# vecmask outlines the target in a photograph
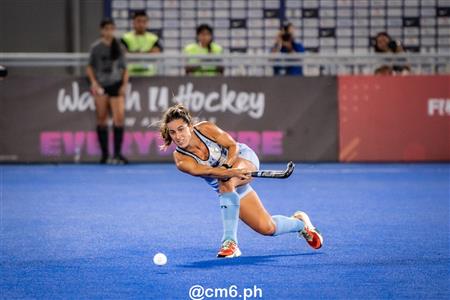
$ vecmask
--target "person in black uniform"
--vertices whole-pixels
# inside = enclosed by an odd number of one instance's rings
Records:
[[[108,137],[108,129],[107,125],[108,115],[108,111],[112,112],[114,139],[114,155],[111,162],[117,164],[125,164],[129,161],[122,155],[121,150],[124,132],[125,94],[128,81],[128,72],[126,68],[125,54],[120,44],[114,36],[115,28],[115,24],[111,19],[106,19],[101,22],[100,27],[101,37],[91,47],[88,67],[86,72],[91,84],[91,92],[94,97],[95,101],[97,121],[97,132],[102,154],[100,162],[103,164],[109,162]]]

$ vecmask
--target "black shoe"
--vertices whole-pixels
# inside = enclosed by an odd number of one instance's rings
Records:
[[[109,156],[102,156],[99,163],[102,164],[106,164],[107,163],[109,158],[107,157]]]
[[[113,161],[112,163],[115,164],[127,164],[129,163],[128,159],[123,156],[124,155],[119,154],[114,156]]]

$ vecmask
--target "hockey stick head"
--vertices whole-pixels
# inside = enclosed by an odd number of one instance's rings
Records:
[[[288,178],[293,172],[295,168],[295,164],[291,161],[289,161],[287,167],[287,168],[283,177],[284,178]]]
[[[287,165],[287,166],[286,170],[262,170],[251,172],[251,176],[253,177],[264,178],[278,178],[282,179],[287,178],[293,173],[295,166],[294,164],[291,160]]]

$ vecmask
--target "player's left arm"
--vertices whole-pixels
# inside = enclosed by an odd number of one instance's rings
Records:
[[[239,151],[237,143],[229,134],[214,124],[210,122],[202,122],[199,127],[200,131],[215,141],[220,145],[228,149],[228,155],[226,163],[228,166],[232,166],[236,161],[238,157],[238,153]]]

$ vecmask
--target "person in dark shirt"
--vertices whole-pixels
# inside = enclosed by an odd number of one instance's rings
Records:
[[[97,120],[97,132],[102,154],[100,163],[107,163],[109,158],[108,141],[108,129],[107,124],[108,116],[108,112],[111,111],[114,125],[114,155],[112,163],[121,164],[128,163],[128,160],[122,155],[121,150],[124,132],[125,92],[128,81],[128,72],[126,68],[125,54],[120,44],[114,36],[115,26],[112,20],[106,19],[100,23],[101,38],[95,42],[91,47],[89,61],[86,72],[91,84],[91,92],[94,97],[95,101]]]
[[[272,53],[304,53],[305,51],[304,46],[300,43],[295,41],[294,37],[293,26],[291,23],[287,23],[281,28],[279,32],[275,43],[271,50]],[[274,75],[280,75],[303,76],[303,70],[301,66],[288,66],[290,67],[274,66]]]

